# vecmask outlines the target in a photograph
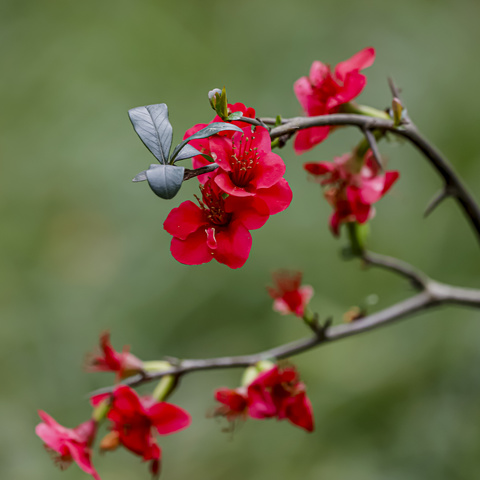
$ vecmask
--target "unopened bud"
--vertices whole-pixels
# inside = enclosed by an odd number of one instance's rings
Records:
[[[213,109],[216,110],[216,106],[221,97],[222,91],[222,90],[217,88],[208,92],[208,95],[209,101]]]
[[[396,97],[394,97],[392,101],[392,111],[394,123],[395,127],[396,126],[400,125],[402,121],[403,106],[400,100]]]
[[[112,431],[103,437],[103,438],[100,443],[99,447],[101,451],[111,451],[116,449],[120,444],[119,436],[118,432],[114,431]]]

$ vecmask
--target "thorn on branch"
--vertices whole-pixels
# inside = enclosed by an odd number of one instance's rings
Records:
[[[387,79],[389,87],[393,97],[395,97],[401,100],[401,95],[400,97],[401,89],[398,88],[394,81],[392,77],[388,77]]]
[[[454,195],[454,193],[449,186],[445,186],[434,196],[428,204],[425,210],[424,214],[424,218],[430,215],[440,204],[444,200],[449,197]]]
[[[329,329],[333,322],[333,318],[329,317],[325,320],[323,324],[320,323],[318,319],[318,314],[315,314],[316,318],[315,319],[315,333],[317,337],[319,340],[323,340],[327,339],[326,331]]]
[[[375,160],[380,170],[383,170],[383,167],[380,154],[375,136],[370,129],[366,128],[362,129],[362,130],[369,144],[370,148],[371,149]]]

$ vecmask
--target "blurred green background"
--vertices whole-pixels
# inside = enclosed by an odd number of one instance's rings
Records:
[[[3,0],[0,5],[1,73],[0,207],[2,212],[0,271],[1,320],[0,478],[16,480],[88,479],[75,465],[61,473],[51,463],[34,431],[38,408],[46,410],[63,425],[75,426],[89,416],[87,392],[112,382],[112,376],[81,371],[84,354],[94,348],[101,330],[110,329],[116,349],[131,343],[133,353],[146,360],[163,356],[198,357],[253,353],[308,334],[295,318],[275,315],[265,289],[272,271],[282,267],[301,269],[316,291],[312,305],[322,315],[341,320],[344,311],[374,293],[379,295],[378,309],[412,294],[405,282],[381,271],[361,271],[357,262],[343,262],[338,254],[344,242],[335,240],[326,228],[330,211],[317,184],[307,181],[302,162],[328,159],[349,150],[361,137],[355,129],[338,130],[323,144],[299,159],[290,145],[281,151],[295,198],[290,208],[253,233],[253,248],[247,264],[237,272],[215,262],[192,268],[177,263],[169,253],[170,236],[161,228],[167,213],[196,190],[195,180],[185,185],[178,197],[169,202],[156,198],[145,184],[131,184],[131,178],[154,160],[136,136],[126,115],[129,108],[154,103],[168,103],[176,142],[191,125],[212,119],[207,90],[226,85],[230,99],[255,107],[259,116],[301,114],[292,87],[294,81],[308,72],[313,59],[335,64],[367,46],[377,47],[377,62],[367,70],[368,84],[359,102],[385,109],[391,99],[385,78],[391,74],[402,88],[409,114],[424,132],[450,159],[479,199],[480,149],[478,144],[480,64],[478,60],[480,4],[476,1],[362,1],[314,0],[165,2],[148,0],[21,1]],[[480,469],[480,313],[462,308],[443,308],[360,337],[352,338],[295,358],[313,402],[317,429],[309,435],[285,422],[248,420],[233,436],[220,432],[223,425],[205,416],[214,406],[212,392],[217,386],[237,386],[242,371],[213,371],[186,376],[171,400],[190,411],[194,420],[189,430],[159,440],[164,454],[163,479],[280,479],[377,480],[473,479]],[[421,211],[441,183],[421,156],[408,145],[382,143],[381,148],[402,179],[379,205],[372,226],[371,249],[412,262],[440,281],[478,287],[480,265],[476,241],[453,201],[448,201],[425,222]],[[94,459],[103,480],[148,478],[147,466],[131,453],[122,450]]]

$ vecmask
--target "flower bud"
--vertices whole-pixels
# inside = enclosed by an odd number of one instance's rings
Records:
[[[213,109],[216,110],[216,106],[221,96],[222,92],[222,90],[217,88],[208,92],[208,95],[209,101]]]
[[[103,437],[103,438],[100,443],[99,447],[101,451],[112,451],[114,450],[120,445],[119,434],[117,431],[112,431]]]

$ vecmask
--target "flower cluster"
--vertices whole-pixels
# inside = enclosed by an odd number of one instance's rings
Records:
[[[98,423],[105,418],[111,420],[111,431],[100,441],[100,451],[112,450],[121,445],[150,462],[150,472],[157,477],[160,471],[161,451],[155,440],[155,433],[167,435],[189,427],[190,417],[186,411],[172,404],[156,400],[150,396],[139,397],[133,389],[124,385],[119,385],[110,393],[93,396],[91,402],[94,409],[91,419],[72,429],[64,427],[43,411],[38,412],[42,421],[36,428],[36,433],[43,441],[47,450],[51,453],[56,464],[63,469],[67,467],[74,461],[87,473],[93,476],[95,480],[101,480],[91,461],[92,452],[91,447],[95,438]],[[103,333],[100,339],[101,353],[91,359],[89,368],[93,371],[110,371],[116,373],[117,378],[122,378],[129,372],[142,371],[142,362],[128,352],[129,348],[125,346],[122,353],[117,352],[111,347],[108,333]]]
[[[215,391],[215,399],[222,404],[216,410],[216,415],[224,416],[230,421],[249,416],[256,419],[276,418],[280,420],[286,419],[295,425],[307,431],[312,432],[314,428],[313,414],[311,404],[305,392],[305,385],[299,381],[298,373],[294,367],[280,368],[276,365],[271,368],[260,373],[255,379],[245,386],[234,389],[222,388]]]
[[[264,225],[270,216],[285,210],[292,200],[292,192],[287,182],[283,177],[285,170],[285,164],[279,156],[271,151],[271,143],[268,129],[260,127],[253,128],[240,120],[233,123],[242,128],[242,132],[225,132],[206,139],[192,140],[191,144],[201,152],[213,158],[218,165],[217,169],[210,173],[199,176],[201,194],[203,198],[197,198],[199,205],[187,200],[171,211],[164,223],[164,229],[173,236],[171,247],[172,254],[179,262],[190,265],[204,264],[214,259],[232,268],[238,268],[244,265],[249,255],[252,242],[250,230],[257,229]],[[255,115],[255,110],[246,108],[243,104],[228,105],[231,111],[241,111],[246,115]],[[199,168],[210,163],[203,156],[196,156],[193,160],[194,167]],[[185,133],[188,137],[206,125],[197,125]]]
[[[284,315],[289,314],[293,314],[299,317],[303,317],[307,306],[314,293],[313,288],[309,285],[301,285],[303,273],[296,271],[281,270],[276,272],[272,275],[275,285],[274,287],[268,286],[267,291],[274,300],[273,307],[274,310]]]
[[[335,157],[334,162],[319,162],[307,163],[303,166],[308,172],[318,178],[321,185],[326,187],[324,195],[335,210],[330,218],[330,226],[334,234],[338,237],[340,225],[346,222],[353,222],[364,223],[374,216],[375,211],[372,205],[382,198],[388,191],[399,177],[399,173],[395,171],[380,172],[372,152],[368,150],[364,158],[360,158],[354,153],[345,154],[340,157]]]
[[[307,116],[316,116],[337,113],[341,105],[351,101],[360,94],[366,84],[366,77],[360,71],[372,65],[375,58],[375,50],[371,48],[365,48],[347,60],[338,64],[332,73],[330,66],[318,61],[313,62],[310,71],[309,77],[302,77],[294,83],[294,91]],[[297,154],[303,153],[326,139],[331,129],[331,126],[318,126],[298,131],[295,138],[294,147]]]

